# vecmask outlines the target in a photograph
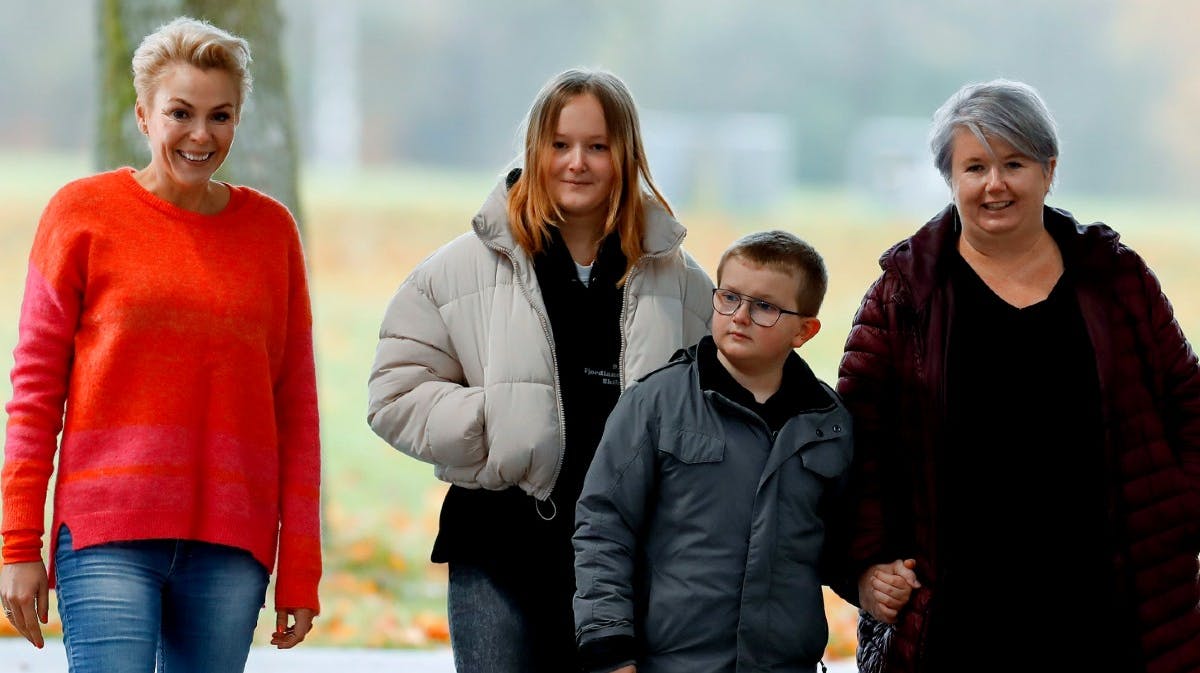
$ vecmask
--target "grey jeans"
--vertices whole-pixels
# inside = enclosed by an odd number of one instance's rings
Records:
[[[451,562],[449,569],[448,608],[450,632],[456,672],[461,673],[574,673],[579,670],[571,608],[573,582],[568,586],[547,576],[499,569],[461,562]]]

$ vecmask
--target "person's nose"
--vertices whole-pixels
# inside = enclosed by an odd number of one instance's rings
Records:
[[[189,138],[193,141],[199,143],[205,143],[213,136],[206,121],[202,120],[196,120],[191,126],[189,130]]]
[[[750,302],[742,299],[737,307],[731,317],[734,322],[740,324],[748,324],[752,322],[750,315]]]
[[[985,187],[988,191],[998,191],[1004,188],[1004,179],[1000,167],[996,166],[989,169],[987,173],[987,177]]]
[[[584,151],[582,146],[574,146],[568,150],[568,169],[574,172],[583,172],[586,168],[586,163],[584,160]]]

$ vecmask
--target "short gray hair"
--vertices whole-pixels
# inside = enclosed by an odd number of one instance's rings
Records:
[[[1005,141],[1021,153],[1040,163],[1049,172],[1051,160],[1058,156],[1059,149],[1055,121],[1036,89],[1024,83],[997,78],[989,82],[965,85],[956,92],[934,113],[930,139],[930,146],[936,167],[949,185],[951,180],[954,133],[959,127],[969,129],[986,147],[988,136]]]

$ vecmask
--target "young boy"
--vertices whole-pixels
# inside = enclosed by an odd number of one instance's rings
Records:
[[[822,597],[825,520],[831,497],[840,491],[852,454],[851,418],[837,394],[793,351],[819,332],[818,314],[828,279],[820,254],[792,234],[772,230],[740,238],[721,256],[713,298],[712,334],[624,392],[611,416],[586,479],[576,518],[576,631],[585,670],[596,672],[815,671],[829,637]]]

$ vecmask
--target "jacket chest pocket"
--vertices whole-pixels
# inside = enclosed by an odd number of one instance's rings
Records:
[[[721,439],[704,434],[677,428],[663,428],[660,433],[658,447],[659,452],[687,465],[700,465],[710,463],[719,463],[724,460],[725,442]]]
[[[723,532],[743,527],[750,516],[758,473],[751,474],[743,468],[739,447],[735,444],[726,449],[726,439],[676,428],[665,428],[660,432],[657,459],[658,477],[656,499],[662,508],[657,515],[662,521],[671,521],[670,528],[680,535],[685,535],[706,545],[713,539],[722,539]]]
[[[794,544],[797,548],[791,554],[806,554],[817,541],[807,535],[821,535],[824,526],[826,494],[837,488],[849,468],[851,453],[849,438],[837,438],[823,441],[802,448],[799,454],[786,462],[778,474],[781,509],[781,530],[788,532],[781,536],[780,544],[785,547]]]
[[[852,457],[852,453],[847,440],[839,438],[826,440],[801,449],[799,458],[804,469],[827,479],[835,479],[843,475],[848,468]]]

